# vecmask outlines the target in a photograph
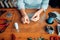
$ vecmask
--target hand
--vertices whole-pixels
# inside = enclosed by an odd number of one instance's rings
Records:
[[[24,23],[25,25],[25,23],[29,24],[30,23],[29,19],[27,15],[24,15],[21,20],[23,24]]]
[[[39,12],[36,12],[32,18],[30,19],[35,22],[39,20],[40,18],[40,16]]]
[[[37,11],[31,19],[31,20],[35,22],[39,20],[40,19],[40,15],[44,10],[45,9],[41,9]]]

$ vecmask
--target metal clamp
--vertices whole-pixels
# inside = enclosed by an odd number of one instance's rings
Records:
[[[46,26],[45,29],[46,32],[50,34],[53,34],[54,32],[54,28],[51,26]]]

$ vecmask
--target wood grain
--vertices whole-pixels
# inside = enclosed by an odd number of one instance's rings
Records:
[[[22,24],[20,21],[21,17],[20,19],[20,15],[18,11],[16,10],[18,9],[0,9],[1,10],[6,10],[7,12],[3,14],[0,18],[4,18],[10,21],[11,19],[11,22],[9,22],[9,25],[5,31],[6,32],[0,33],[0,40],[3,38],[6,40],[11,40],[11,34],[14,34],[16,36],[16,40],[27,40],[28,37],[32,37],[33,39],[34,40],[34,38],[44,37],[46,39],[50,40],[50,36],[57,36],[56,29],[56,25],[58,24],[55,20],[54,23],[50,26],[53,26],[55,31],[54,34],[48,34],[47,31],[46,33],[44,29],[45,25],[49,25],[51,24],[47,24],[46,21],[41,22],[43,23],[39,22],[42,20],[36,22],[32,22],[32,20],[30,24]],[[56,8],[51,8],[49,7],[46,13],[46,20],[48,16],[49,11],[50,12],[56,11],[60,13],[60,9]],[[14,23],[17,22],[19,23],[19,28],[20,32],[17,32],[14,27]],[[6,17],[6,15],[9,11],[12,15],[12,17],[8,17],[10,18]],[[27,13],[31,11],[32,10],[28,10],[28,8],[26,11]],[[43,13],[43,11],[41,15],[42,17]],[[36,11],[35,9],[34,13]]]

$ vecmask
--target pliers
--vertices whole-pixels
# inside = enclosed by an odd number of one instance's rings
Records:
[[[0,19],[0,20],[4,22],[5,23],[0,24],[0,27],[4,27],[1,29],[0,28],[0,33],[4,32],[8,26],[9,25],[7,21],[7,19]]]

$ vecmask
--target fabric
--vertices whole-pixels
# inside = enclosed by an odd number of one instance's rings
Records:
[[[38,9],[43,8],[44,10],[48,8],[49,0],[17,0],[17,3],[16,4],[19,10],[22,9],[29,9],[27,8],[32,9]]]

